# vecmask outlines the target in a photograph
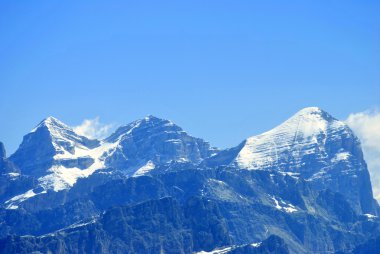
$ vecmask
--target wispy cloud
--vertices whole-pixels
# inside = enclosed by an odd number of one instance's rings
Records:
[[[100,122],[100,119],[101,118],[97,117],[93,119],[85,119],[80,125],[73,127],[74,130],[77,134],[85,136],[92,139],[102,139],[108,136],[110,133],[114,128],[114,124],[105,124]]]
[[[371,180],[373,188],[375,198],[380,202],[380,111],[376,110],[370,110],[362,112],[350,114],[346,121],[360,139],[361,141],[365,159],[368,165],[369,170],[371,175]]]

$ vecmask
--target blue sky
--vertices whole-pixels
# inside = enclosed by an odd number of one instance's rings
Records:
[[[318,106],[340,119],[346,119],[350,114],[380,107],[380,1],[251,1],[66,1],[19,1],[3,0],[0,4],[0,113],[1,117],[0,137],[9,151],[14,151],[22,140],[22,136],[28,132],[43,118],[52,115],[72,126],[80,125],[83,120],[99,117],[101,122],[121,125],[150,114],[170,119],[195,136],[202,137],[219,147],[234,146],[247,137],[268,130],[286,119],[303,107]]]

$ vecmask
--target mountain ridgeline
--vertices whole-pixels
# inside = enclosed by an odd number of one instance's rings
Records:
[[[303,109],[283,123],[268,132],[248,138],[236,146],[228,149],[217,149],[202,139],[191,136],[171,121],[149,116],[121,127],[104,140],[89,139],[76,133],[72,128],[52,117],[45,119],[26,135],[15,153],[7,158],[4,146],[0,142],[0,253],[232,253],[364,253],[377,253],[380,234],[379,206],[373,197],[370,178],[358,139],[346,124],[338,120],[319,108],[312,107]]]

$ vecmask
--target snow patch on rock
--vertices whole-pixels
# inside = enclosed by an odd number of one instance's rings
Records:
[[[10,209],[10,210],[14,209],[18,209],[18,204],[30,198],[40,194],[46,193],[46,191],[43,191],[39,193],[35,193],[32,189],[24,193],[16,196],[10,199],[5,202],[6,208],[6,209]]]
[[[146,164],[138,169],[133,175],[133,177],[141,176],[146,174],[150,171],[155,168],[155,166],[153,162],[149,160]]]
[[[289,203],[287,203],[280,199],[279,200],[274,196],[273,196],[270,198],[274,201],[274,205],[276,209],[289,213],[293,213],[298,211],[295,207],[295,206]]]

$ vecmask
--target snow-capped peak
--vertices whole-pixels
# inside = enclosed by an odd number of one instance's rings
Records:
[[[91,140],[74,132],[72,128],[53,117],[48,117],[42,121],[28,134],[24,138],[22,143],[17,151],[11,156],[11,160],[20,168],[23,174],[32,175],[38,177],[38,184],[44,191],[37,193],[30,191],[13,198],[9,200],[9,207],[18,207],[18,204],[35,195],[46,193],[46,190],[51,190],[58,191],[70,188],[74,185],[79,178],[87,177],[96,171],[106,168],[105,161],[108,154],[112,153],[117,145],[113,143],[101,142],[97,140]]]
[[[171,120],[165,119],[152,115],[147,115],[143,119],[139,120],[146,124],[150,123],[157,124],[162,123],[160,124],[170,125],[174,126],[175,125]]]
[[[118,128],[112,135],[104,140],[110,142],[114,142],[121,139],[126,136],[133,135],[133,133],[139,133],[154,134],[158,132],[166,131],[166,132],[170,131],[174,131],[183,132],[182,128],[174,124],[172,121],[164,119],[159,118],[152,115],[148,115],[148,116]]]
[[[75,148],[86,149],[91,149],[99,145],[99,141],[95,140],[91,140],[83,136],[78,135],[71,127],[67,125],[55,118],[51,116],[49,116],[41,122],[32,130],[31,135],[39,131],[44,132],[48,131],[49,135],[51,139],[51,143],[53,146],[57,154],[67,154],[65,153],[75,154]]]
[[[132,170],[140,167],[150,161],[155,165],[163,164],[174,161],[179,162],[188,161],[186,162],[198,163],[209,156],[216,149],[210,148],[209,144],[203,140],[193,137],[188,134],[180,127],[169,120],[163,119],[150,115],[119,128],[108,138],[104,141],[111,143],[119,143],[113,157],[109,160],[112,167],[117,169],[120,168],[131,170],[128,174],[133,174]]]
[[[330,115],[330,114],[318,107],[309,107],[302,109],[295,114],[289,119],[285,122],[297,122],[298,125],[298,122],[311,122],[319,124],[328,122],[337,121],[339,121]]]
[[[309,107],[301,110],[283,123],[271,130],[262,134],[248,138],[244,146],[239,153],[235,161],[240,168],[255,169],[272,166],[278,164],[285,157],[291,156],[300,157],[306,154],[311,154],[322,150],[327,137],[333,135],[337,132],[343,132],[349,129],[343,122],[339,121],[324,111],[317,107]]]
[[[174,127],[178,130],[183,131],[179,126],[175,124],[170,120],[165,119],[157,117],[152,115],[149,115],[140,120],[142,126],[145,125],[155,126],[159,125],[166,126],[170,126]]]
[[[307,107],[305,108],[304,108],[298,111],[295,115],[303,115],[314,114],[318,114],[327,113],[320,108],[318,107]]]
[[[166,121],[168,120],[162,119],[153,115],[148,115],[143,118],[145,121]]]
[[[98,160],[92,156],[94,149],[100,146],[99,140],[91,140],[74,132],[72,128],[53,117],[48,117],[39,123],[29,134],[25,135],[19,148],[10,158],[21,170],[23,174],[40,177],[39,182],[44,177],[48,179],[51,184],[46,184],[47,180],[43,183],[45,188],[63,189],[52,182],[52,179],[62,179],[63,185],[67,184],[72,185],[78,177],[84,174],[80,171],[97,165]]]
[[[59,129],[68,129],[72,130],[71,127],[68,126],[54,117],[53,116],[49,116],[43,120],[31,131],[32,133],[36,131],[40,128],[46,127],[47,128],[50,130]]]
[[[232,164],[240,168],[250,170],[274,170],[293,174],[298,173],[297,177],[301,178],[311,183],[321,189],[328,188],[345,195],[353,207],[358,211],[368,211],[372,209],[370,204],[364,203],[358,207],[358,200],[362,200],[362,196],[372,197],[370,178],[366,176],[367,168],[360,146],[360,141],[346,124],[338,120],[319,108],[313,107],[303,109],[281,124],[273,129],[260,135],[248,138],[242,146]],[[352,186],[352,182],[356,182],[357,186],[359,181],[364,181],[367,188],[360,189],[355,192],[348,191],[347,186]]]

